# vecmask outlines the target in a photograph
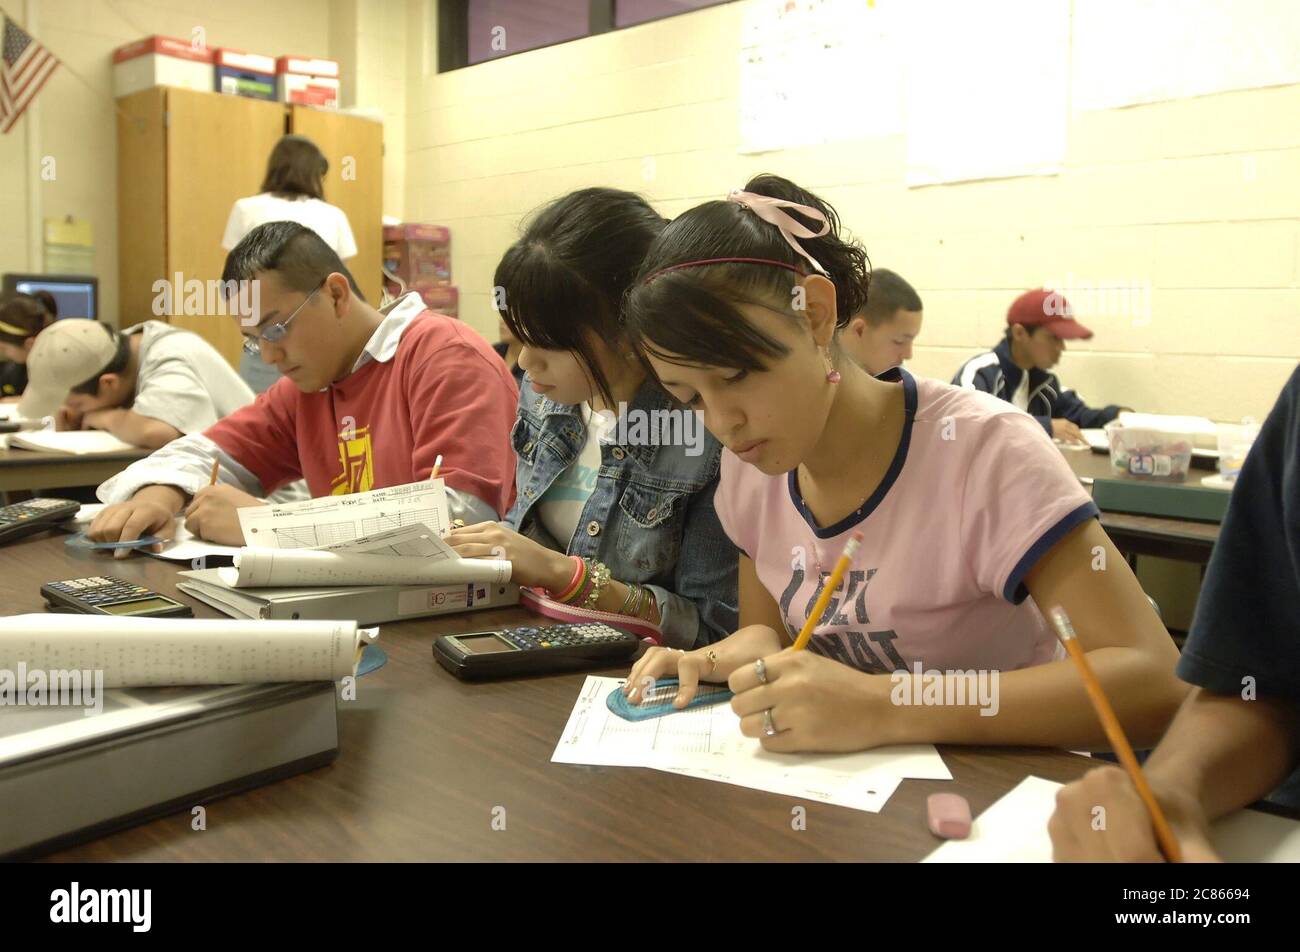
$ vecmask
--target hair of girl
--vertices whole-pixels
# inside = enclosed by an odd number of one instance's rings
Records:
[[[323,182],[329,168],[328,160],[312,140],[303,136],[290,134],[282,137],[274,147],[268,159],[266,172],[261,188],[261,193],[270,193],[283,198],[292,199],[302,197],[324,200]]]
[[[20,346],[28,339],[37,335],[56,318],[58,308],[56,299],[48,291],[38,291],[33,294],[17,293],[0,303],[0,342]]]
[[[494,273],[494,305],[514,336],[527,347],[575,353],[594,390],[607,402],[612,402],[611,385],[597,358],[592,342],[599,340],[615,351],[633,350],[622,319],[622,303],[650,246],[667,222],[638,194],[610,188],[592,187],[569,193],[543,207],[528,221],[520,238],[505,252]]]
[[[747,304],[777,311],[797,322],[794,289],[800,278],[814,272],[806,259],[791,248],[780,228],[761,218],[745,204],[719,199],[696,206],[672,221],[650,248],[624,306],[625,325],[642,350],[654,356],[677,355],[688,363],[748,370],[763,370],[771,360],[786,356],[789,347],[752,325],[738,308]],[[830,227],[821,237],[794,238],[824,269],[836,292],[836,327],[843,327],[866,304],[871,266],[864,247],[842,236],[838,214],[830,204],[783,177],[765,173],[751,179],[742,190],[807,206],[823,214]],[[787,207],[785,213],[816,232],[823,224]],[[719,258],[760,259],[695,265],[689,263]]]

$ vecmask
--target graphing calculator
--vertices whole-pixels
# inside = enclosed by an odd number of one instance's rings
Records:
[[[95,576],[43,584],[40,590],[50,611],[136,617],[191,617],[193,613],[190,607],[137,584],[113,577]]]
[[[0,545],[53,527],[77,515],[82,504],[75,501],[53,498],[36,498],[27,501],[0,507]]]
[[[440,636],[433,642],[433,654],[439,663],[458,678],[469,680],[559,672],[626,661],[637,649],[639,640],[636,636],[602,623],[583,623],[541,627],[520,627]]]

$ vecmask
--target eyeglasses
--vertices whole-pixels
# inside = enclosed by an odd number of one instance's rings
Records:
[[[273,344],[283,341],[288,332],[289,325],[303,308],[319,291],[326,282],[323,280],[285,320],[267,326],[261,334],[244,335],[243,350],[247,355],[260,356],[260,345],[262,341]]]

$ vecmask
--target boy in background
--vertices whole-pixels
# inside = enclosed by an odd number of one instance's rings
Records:
[[[900,365],[912,357],[912,345],[920,333],[923,321],[922,301],[912,286],[893,271],[876,269],[871,272],[867,295],[867,302],[863,309],[853,315],[848,324],[837,332],[838,339],[845,352],[873,376]]]
[[[1115,418],[1123,408],[1115,405],[1092,409],[1073,391],[1064,388],[1055,374],[1050,372],[1066,349],[1066,340],[1092,338],[1093,332],[1075,320],[1069,303],[1059,292],[1037,289],[1023,293],[1008,309],[1005,337],[995,348],[965,362],[952,380],[952,384],[990,393],[1017,406],[1036,418],[1051,437],[1066,442],[1085,442],[1080,429],[1101,427]]]

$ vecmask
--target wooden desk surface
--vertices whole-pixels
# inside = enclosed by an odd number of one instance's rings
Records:
[[[470,685],[459,682],[432,661],[434,635],[525,621],[523,609],[509,609],[383,625],[379,642],[389,656],[386,666],[358,681],[358,700],[340,703],[340,755],[332,765],[208,804],[206,831],[192,832],[187,811],[53,854],[52,860],[262,860],[864,860],[915,861],[939,845],[926,828],[925,798],[930,792],[960,792],[979,813],[1030,773],[1061,782],[1078,777],[1094,763],[1060,750],[941,748],[954,782],[905,780],[879,815],[641,768],[590,767],[550,764],[550,757],[584,678],[578,674]],[[41,610],[40,583],[104,572],[137,581],[194,606],[199,618],[217,614],[173,588],[178,567],[139,555],[122,562],[67,550],[61,536],[41,535],[0,549],[0,609],[6,614]],[[792,830],[792,807],[806,806],[806,830]],[[491,829],[495,806],[506,808],[506,830]]]
[[[95,486],[126,468],[129,464],[148,455],[148,450],[136,449],[117,452],[81,455],[12,449],[0,447],[0,492],[6,492],[79,486]]]

